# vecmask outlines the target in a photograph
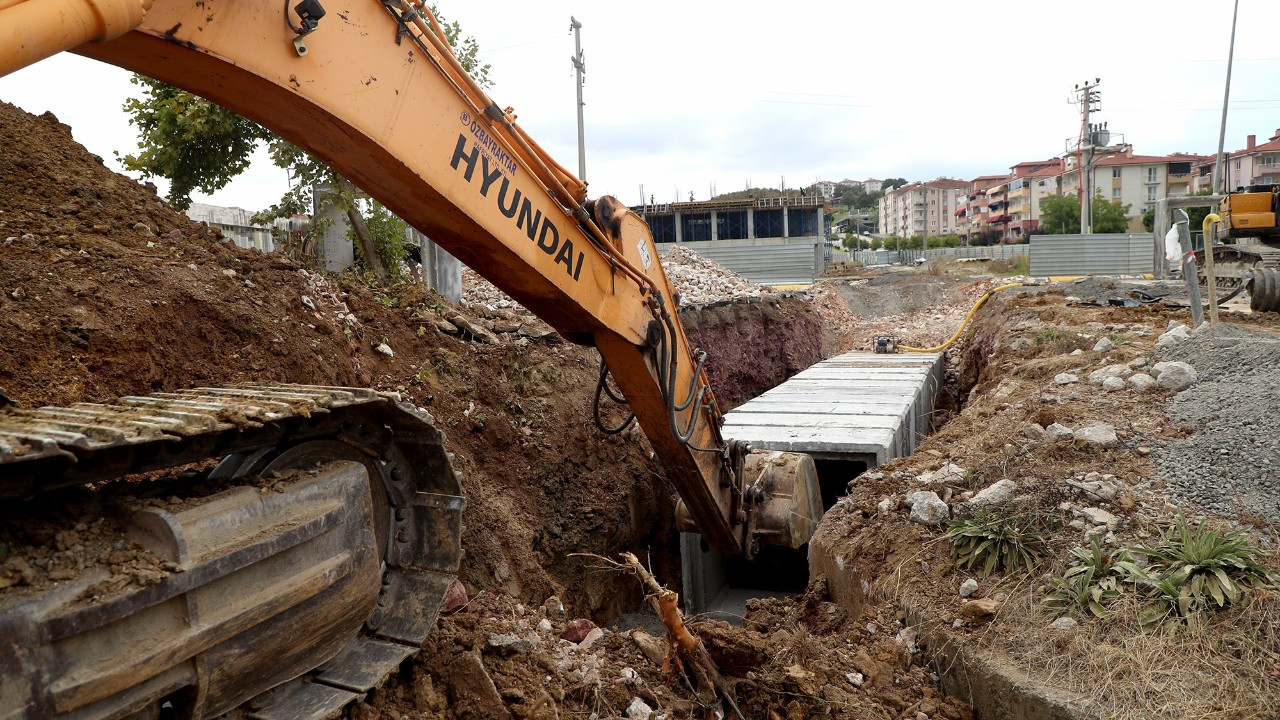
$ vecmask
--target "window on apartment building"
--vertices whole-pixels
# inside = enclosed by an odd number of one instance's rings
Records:
[[[1119,200],[1122,194],[1122,190],[1119,186],[1112,189],[1112,196],[1114,200]]]
[[[1241,162],[1240,160],[1236,160],[1234,164],[1234,169],[1238,172],[1241,168]]]
[[[1113,179],[1120,179],[1121,177],[1122,169],[1117,167],[1112,169],[1112,175]]]
[[[1157,182],[1157,168],[1153,167],[1147,168],[1147,182]]]
[[[1147,189],[1147,202],[1156,202],[1156,194],[1157,188],[1154,186],[1148,186]]]

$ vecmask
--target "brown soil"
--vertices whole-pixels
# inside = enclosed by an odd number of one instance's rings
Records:
[[[682,310],[679,316],[693,346],[708,349],[712,354],[707,370],[712,386],[722,403],[732,406],[774,387],[804,369],[823,359],[821,319],[808,304],[798,298],[771,296],[760,301],[735,303],[697,310]]]

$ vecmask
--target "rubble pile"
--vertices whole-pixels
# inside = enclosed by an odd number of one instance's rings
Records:
[[[753,282],[683,246],[676,246],[661,256],[664,269],[681,298],[681,303],[687,305],[701,305],[732,300],[745,300],[756,299],[772,292],[769,288]]]
[[[677,246],[660,257],[664,268],[681,299],[682,305],[703,305],[727,301],[736,301],[757,299],[772,292],[768,287],[755,283],[683,246]],[[468,305],[485,307],[491,309],[523,309],[520,304],[470,268],[464,268],[462,276],[462,301]]]
[[[520,304],[469,267],[464,267],[462,271],[462,302],[467,305],[486,307],[492,309],[524,309]]]

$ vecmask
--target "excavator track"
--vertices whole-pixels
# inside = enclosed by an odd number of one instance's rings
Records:
[[[32,498],[43,502],[72,486],[98,486],[132,476],[223,458],[201,481],[229,488],[170,506],[144,504],[131,511],[128,540],[161,558],[169,572],[142,587],[99,595],[112,571],[98,566],[36,592],[0,594],[0,719],[75,718],[235,717],[262,720],[315,720],[334,717],[348,704],[382,683],[429,635],[461,560],[461,490],[440,432],[425,413],[368,390],[284,384],[258,384],[121,398],[115,404],[77,404],[64,408],[0,408],[0,501],[8,508]]]
[[[1257,243],[1215,245],[1214,254],[1216,286],[1220,292],[1237,293],[1243,289],[1250,290],[1250,308],[1255,312],[1280,312],[1280,248]],[[1207,288],[1207,281],[1203,269],[1203,251],[1197,253],[1200,283],[1203,289]]]

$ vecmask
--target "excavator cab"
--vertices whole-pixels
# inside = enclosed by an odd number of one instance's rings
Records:
[[[1221,202],[1219,214],[1222,218],[1222,232],[1228,238],[1250,237],[1270,237],[1280,235],[1280,228],[1277,224],[1277,218],[1280,214],[1280,184],[1259,184],[1231,193]]]

